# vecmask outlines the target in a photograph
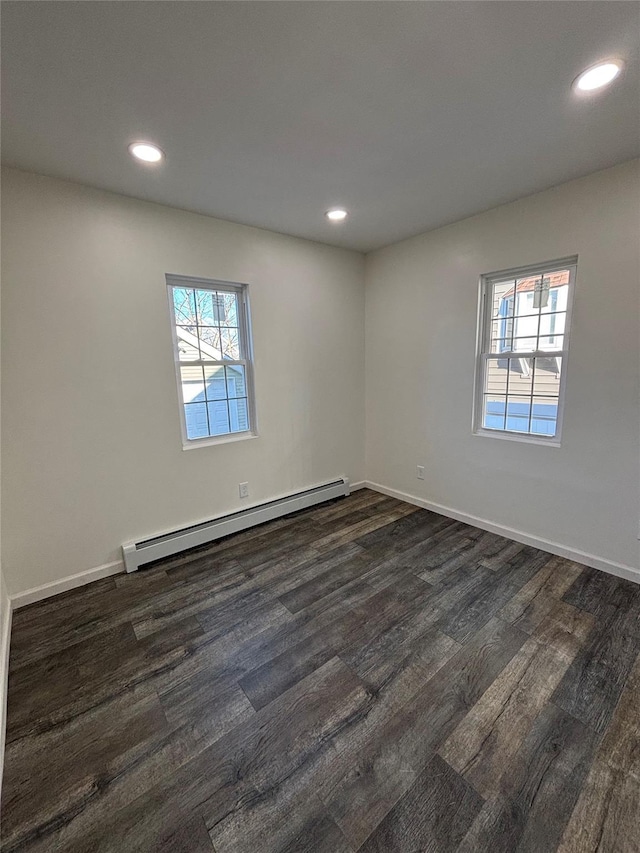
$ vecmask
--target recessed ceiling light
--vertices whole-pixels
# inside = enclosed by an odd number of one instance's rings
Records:
[[[132,156],[137,159],[147,163],[156,163],[160,161],[164,158],[164,154],[161,149],[151,143],[143,142],[138,142],[130,144],[128,149]]]
[[[344,221],[347,217],[347,211],[343,209],[337,208],[329,210],[325,213],[326,218],[333,222],[339,222]]]
[[[589,92],[605,86],[613,81],[620,73],[622,69],[622,62],[615,60],[610,60],[593,66],[581,73],[574,82],[574,88],[582,92]]]

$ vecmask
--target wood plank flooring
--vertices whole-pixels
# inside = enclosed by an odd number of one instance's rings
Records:
[[[15,612],[12,631],[7,742],[1,821],[1,851],[92,853],[357,853],[640,853],[640,586],[363,489],[350,496],[253,529],[126,576],[106,579]]]

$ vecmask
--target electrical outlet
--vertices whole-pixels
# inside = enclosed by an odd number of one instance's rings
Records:
[[[418,465],[420,466],[417,466],[417,478],[420,479],[424,480],[425,478],[425,468],[426,467]]]
[[[239,498],[245,498],[249,496],[249,486],[248,482],[244,482],[239,484]]]

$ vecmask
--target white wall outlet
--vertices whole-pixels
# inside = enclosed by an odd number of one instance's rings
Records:
[[[239,498],[245,498],[249,496],[249,486],[248,482],[244,482],[239,484]]]
[[[418,479],[420,479],[424,480],[425,478],[425,467],[423,466],[418,465],[417,468],[417,473],[416,475]]]

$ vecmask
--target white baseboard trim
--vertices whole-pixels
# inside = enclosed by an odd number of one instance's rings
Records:
[[[360,481],[349,485],[351,491],[367,488],[403,501],[522,543],[635,582],[640,584],[640,570],[525,533],[525,532],[494,523],[483,518],[477,517],[371,481]],[[124,563],[118,560],[27,590],[10,597],[10,612],[30,604],[97,580],[124,572]],[[9,630],[3,624],[3,632],[1,654],[5,654],[4,633]]]
[[[397,499],[474,526],[526,545],[532,546],[551,553],[628,580],[640,584],[640,570],[633,567],[622,564],[531,535],[524,532],[477,517],[373,482],[364,482],[365,487]]]
[[[97,580],[124,572],[124,563],[120,560],[101,565],[25,591],[10,597],[12,609],[17,609],[77,587],[85,585]]]
[[[6,606],[1,616],[0,621],[2,628],[0,639],[0,797],[1,795],[6,735],[7,705],[10,639],[12,614],[12,604],[11,599],[7,598]]]
[[[10,597],[11,608],[17,609],[80,586],[85,585],[97,580],[125,572],[124,563],[118,560],[71,575],[63,578],[22,592]],[[351,492],[364,488],[369,485],[366,481],[361,481],[348,484]]]

